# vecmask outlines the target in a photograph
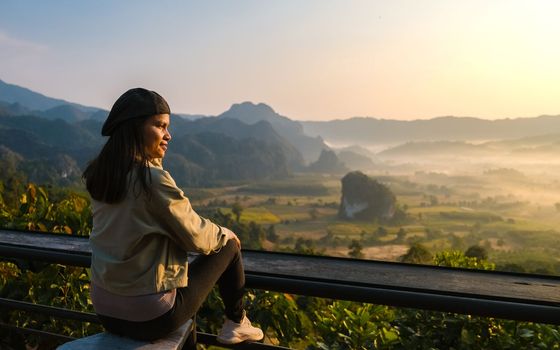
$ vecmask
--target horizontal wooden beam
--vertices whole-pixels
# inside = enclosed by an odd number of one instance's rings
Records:
[[[560,277],[441,267],[366,260],[244,250],[243,259],[247,283],[246,287],[296,294],[395,306],[544,323],[560,324]],[[46,233],[0,230],[0,257],[15,259],[31,259],[80,266],[89,266],[91,253],[87,238]]]

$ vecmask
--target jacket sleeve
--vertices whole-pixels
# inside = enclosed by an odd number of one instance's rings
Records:
[[[227,229],[215,224],[209,220],[198,215],[193,209],[188,198],[184,194],[182,190],[178,188],[169,173],[161,169],[156,170],[151,172],[152,176],[152,182],[151,193],[148,204],[164,226],[169,228],[171,237],[183,250],[198,252],[207,255],[220,250],[227,241],[226,232]]]

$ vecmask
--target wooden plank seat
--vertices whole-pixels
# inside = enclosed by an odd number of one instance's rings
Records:
[[[152,342],[140,341],[112,334],[108,332],[100,333],[65,343],[57,348],[57,350],[105,350],[109,349],[116,350],[180,350],[184,349],[186,350],[197,349],[193,342],[187,341],[193,330],[193,320],[191,319],[176,330],[165,337]]]

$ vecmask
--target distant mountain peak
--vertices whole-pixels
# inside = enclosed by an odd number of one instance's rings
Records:
[[[219,115],[218,118],[228,118],[237,119],[247,124],[254,124],[262,120],[265,120],[269,122],[275,127],[279,127],[284,128],[289,127],[298,129],[302,129],[299,123],[279,114],[270,106],[264,103],[260,103],[256,104],[249,101],[233,104],[230,109]]]
[[[260,103],[256,104],[249,101],[245,101],[245,102],[233,104],[228,111],[221,114],[220,117],[227,117],[239,119],[248,122],[253,123],[259,120],[269,120],[272,118],[286,118],[279,115],[273,108],[268,105],[264,103]]]
[[[249,101],[244,102],[232,105],[229,110],[219,115],[218,118],[225,118],[236,119],[246,124],[252,125],[262,121],[266,121],[270,123],[276,132],[287,140],[297,148],[308,162],[316,160],[322,149],[328,148],[321,139],[312,138],[304,134],[302,125],[298,122],[281,115],[268,105],[264,103],[260,103],[256,104]]]
[[[254,103],[251,101],[244,101],[244,102],[232,104],[232,108],[242,108],[240,107],[247,108],[262,108],[267,109],[273,112],[275,111],[267,104],[261,102],[259,103]]]

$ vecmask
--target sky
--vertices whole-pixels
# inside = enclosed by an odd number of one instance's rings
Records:
[[[357,116],[407,120],[451,115],[495,119],[560,115],[560,1],[552,0],[363,0],[225,0],[193,1],[33,0],[1,0],[0,5],[0,79],[54,97],[86,105],[109,109],[118,96],[131,87],[141,86],[157,91],[167,99],[174,113],[216,115],[225,111],[234,103],[249,101],[268,104],[279,113],[295,120],[321,120],[344,119]]]

